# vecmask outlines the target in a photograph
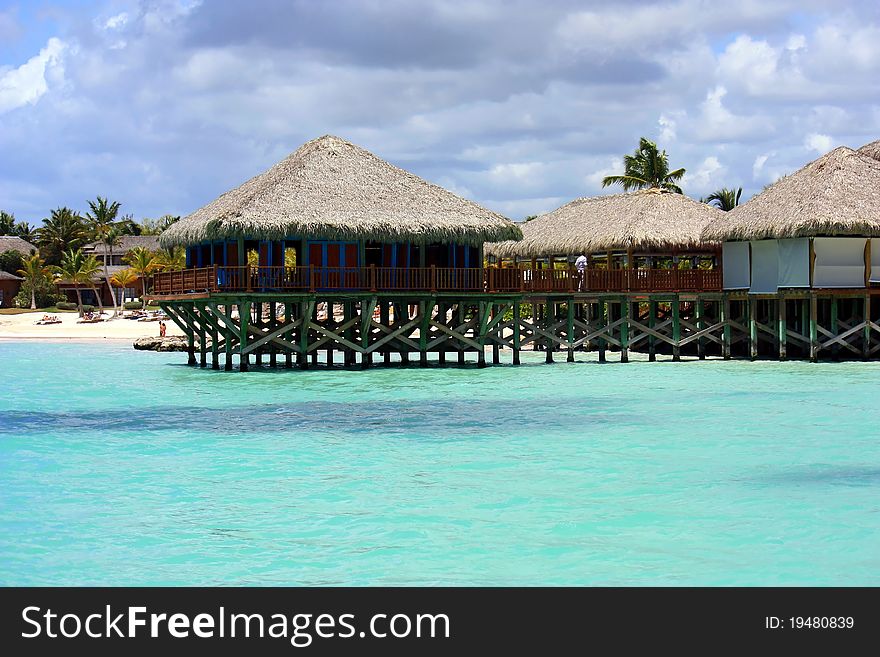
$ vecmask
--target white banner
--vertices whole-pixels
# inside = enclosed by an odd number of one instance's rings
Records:
[[[776,240],[751,241],[751,285],[749,290],[750,294],[775,294],[778,289],[778,277],[779,272],[778,261],[778,244]]]
[[[808,238],[799,238],[797,239],[785,239],[777,240],[778,248],[778,288],[810,287],[810,251]]]
[[[814,238],[815,265],[814,267],[813,288],[864,288],[865,263],[864,254],[866,238],[830,237],[828,238]]]
[[[880,239],[874,237],[871,241],[871,263],[870,282],[880,282]]]
[[[722,245],[723,289],[742,289],[749,288],[750,284],[749,242],[724,242]]]

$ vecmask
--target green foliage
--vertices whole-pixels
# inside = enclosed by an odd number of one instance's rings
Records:
[[[682,193],[681,189],[677,184],[685,174],[685,168],[680,168],[670,172],[669,168],[668,157],[665,151],[659,151],[657,146],[654,142],[642,137],[637,148],[633,154],[624,156],[624,174],[605,177],[602,182],[603,187],[619,184],[623,187],[624,191],[647,188],[657,188],[664,189],[678,193]]]
[[[23,267],[23,256],[17,251],[9,250],[4,252],[0,253],[0,270],[14,274]]]
[[[718,189],[701,201],[712,205],[723,211],[728,211],[732,210],[738,206],[743,191],[742,187],[736,188],[725,188]]]
[[[20,308],[30,308],[32,299],[31,293],[32,287],[34,291],[34,298],[37,308],[43,308],[55,305],[59,302],[63,302],[67,296],[58,292],[56,287],[52,281],[47,279],[38,282],[35,287],[28,281],[23,281],[20,289],[13,301],[14,305]],[[77,306],[73,304],[73,310]]]
[[[65,207],[52,210],[50,217],[43,220],[43,225],[37,232],[39,246],[44,259],[50,266],[59,264],[65,251],[79,249],[88,242],[89,234],[88,228],[83,218],[77,212]]]
[[[77,310],[77,304],[72,302],[64,301],[59,301],[54,305],[60,310]]]
[[[175,223],[180,220],[180,216],[167,214],[155,220],[146,218],[136,225],[139,232],[131,234],[152,235],[158,235]]]
[[[138,301],[131,301],[123,303],[123,308],[126,310],[134,310],[142,308],[142,302]]]
[[[82,308],[83,313],[89,313],[94,312],[95,308],[95,306],[94,305],[84,304]]]

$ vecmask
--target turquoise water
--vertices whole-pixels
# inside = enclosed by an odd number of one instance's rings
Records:
[[[563,585],[880,585],[880,448],[877,405],[880,365],[723,362],[599,364],[590,362],[544,366],[535,358],[521,367],[224,373],[184,366],[185,355],[136,352],[126,345],[0,343],[0,583],[10,585],[215,585]]]

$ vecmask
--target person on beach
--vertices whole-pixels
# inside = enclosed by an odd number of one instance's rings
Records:
[[[160,337],[165,337],[166,335],[166,325],[164,321],[160,321],[159,324],[159,333]]]
[[[587,266],[587,257],[582,254],[576,259],[575,264],[576,269],[578,273],[578,291],[582,291],[584,286],[585,271]]]

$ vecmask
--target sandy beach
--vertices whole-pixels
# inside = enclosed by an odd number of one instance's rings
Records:
[[[79,319],[77,313],[60,313],[56,315],[63,323],[47,325],[38,325],[34,323],[45,314],[40,311],[12,315],[0,315],[0,339],[103,340],[132,340],[159,335],[159,321],[145,322],[120,318],[97,323],[77,323]],[[184,334],[173,321],[166,320],[167,336]]]

